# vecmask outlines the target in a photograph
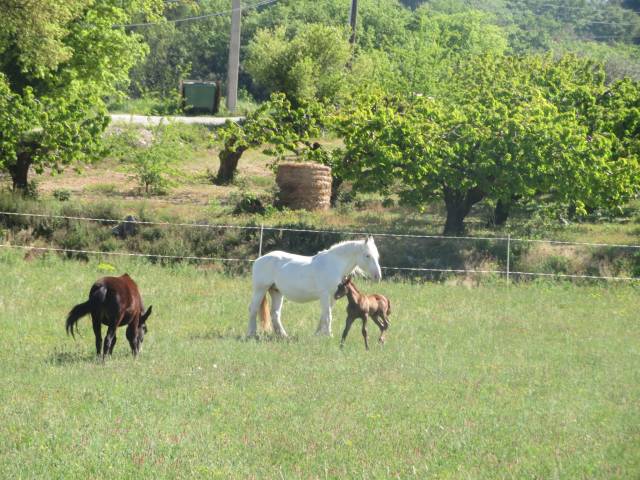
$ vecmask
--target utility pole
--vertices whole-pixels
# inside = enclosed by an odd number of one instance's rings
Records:
[[[349,42],[353,45],[354,43],[355,45],[356,35],[357,13],[358,4],[358,0],[352,0],[351,7],[350,18],[351,34]]]
[[[232,0],[231,32],[230,37],[230,43],[228,65],[227,90],[227,97],[226,101],[227,109],[231,112],[235,112],[237,101],[239,66],[240,44],[241,16],[241,0]]]

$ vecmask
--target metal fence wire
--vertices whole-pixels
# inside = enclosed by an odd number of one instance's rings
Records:
[[[508,286],[514,276],[618,281],[639,281],[640,277],[596,275],[519,271],[511,269],[514,244],[525,244],[542,243],[554,246],[570,246],[640,250],[640,245],[588,242],[577,242],[554,240],[504,237],[426,235],[385,232],[346,231],[322,229],[294,228],[275,226],[168,222],[133,220],[118,220],[114,219],[32,213],[8,212],[0,211],[0,215],[8,217],[27,217],[88,222],[152,226],[179,227],[179,228],[253,230],[258,236],[257,255],[261,256],[267,240],[265,233],[281,235],[285,233],[294,233],[300,235],[334,235],[340,238],[371,235],[375,237],[380,248],[386,244],[397,244],[398,238],[407,241],[431,240],[439,242],[439,248],[451,247],[451,242],[477,242],[499,244],[504,246],[492,248],[492,253],[504,259],[505,269],[453,268],[439,264],[438,247],[432,250],[434,266],[416,265],[417,259],[410,256],[394,266],[382,265],[382,269],[391,272],[454,274],[474,275],[479,274],[503,275]],[[238,258],[186,255],[167,255],[137,252],[88,250],[47,246],[22,245],[6,242],[0,244],[0,248],[105,256],[139,257],[154,259],[182,260],[204,262],[221,262],[252,263],[256,258]],[[407,260],[413,264],[406,265]]]

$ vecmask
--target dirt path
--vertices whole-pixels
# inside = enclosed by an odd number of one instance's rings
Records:
[[[197,124],[214,126],[218,126],[222,125],[228,121],[237,122],[244,119],[244,117],[223,117],[201,116],[186,117],[182,116],[149,116],[129,114],[110,114],[111,119],[113,124],[132,123],[143,125],[156,125],[164,121],[192,124]]]

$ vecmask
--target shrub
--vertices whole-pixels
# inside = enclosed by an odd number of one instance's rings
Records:
[[[162,194],[175,184],[174,179],[179,176],[180,172],[175,166],[178,160],[182,160],[188,154],[184,142],[180,139],[179,131],[172,125],[160,125],[154,129],[152,142],[148,147],[136,149],[131,152],[131,163],[130,170],[146,194]]]
[[[233,212],[235,214],[241,214],[245,213],[250,214],[264,214],[266,210],[261,201],[256,195],[249,193],[244,193],[239,200],[236,205]]]
[[[57,189],[53,191],[53,197],[62,202],[70,200],[71,196],[71,192],[67,189]]]

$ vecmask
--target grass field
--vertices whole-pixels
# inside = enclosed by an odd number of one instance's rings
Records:
[[[147,303],[155,306],[141,357],[133,361],[122,330],[113,358],[103,363],[95,360],[89,319],[79,322],[81,336],[74,341],[64,333],[64,318],[71,306],[85,300],[90,285],[101,274],[97,261],[81,263],[48,258],[27,262],[12,252],[0,251],[0,364],[3,369],[0,392],[0,478],[506,478],[627,479],[640,477],[640,293],[637,287],[619,285],[583,286],[535,282],[508,289],[495,283],[471,289],[447,285],[398,283],[362,284],[365,290],[388,294],[393,306],[387,344],[365,352],[358,329],[354,328],[343,351],[338,348],[345,304],[340,302],[334,311],[334,338],[314,338],[319,306],[285,303],[283,322],[293,338],[288,341],[244,341],[250,279],[226,276],[193,267],[162,268],[143,263],[116,263],[117,274],[127,271],[137,280]]]

